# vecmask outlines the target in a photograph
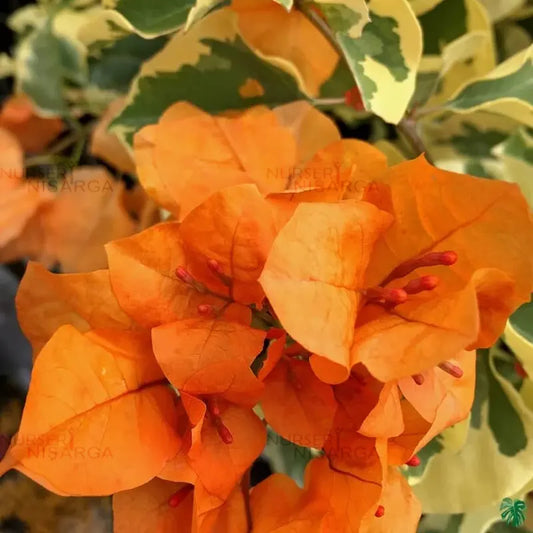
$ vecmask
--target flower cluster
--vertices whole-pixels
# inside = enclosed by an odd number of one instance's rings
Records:
[[[140,233],[106,245],[109,268],[85,274],[50,274],[40,265],[31,263],[16,298],[21,326],[34,347],[35,365],[20,430],[0,465],[0,472],[15,468],[60,495],[114,495],[115,532],[129,531],[133,520],[144,531],[213,532],[415,532],[421,508],[397,467],[418,465],[416,453],[438,433],[469,415],[474,393],[476,348],[490,346],[501,333],[511,312],[530,298],[533,260],[522,252],[533,246],[532,225],[528,206],[515,185],[442,171],[429,165],[423,157],[388,168],[385,156],[365,142],[341,139],[332,121],[304,102],[271,109],[256,107],[239,114],[211,116],[184,102],[173,105],[156,124],[144,128],[135,137],[135,160],[142,185],[173,217]],[[248,471],[265,446],[267,426],[289,441],[314,449],[302,489],[284,475],[274,474],[250,490]]]

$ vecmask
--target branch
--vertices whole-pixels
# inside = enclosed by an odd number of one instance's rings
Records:
[[[247,523],[247,529],[248,533],[251,533],[252,529],[252,518],[250,504],[250,467],[244,474],[241,481],[241,490],[243,495],[245,507]]]
[[[404,137],[408,142],[417,156],[421,154],[425,154],[426,159],[432,164],[431,158],[428,153],[422,140],[417,131],[416,125],[416,121],[406,115],[400,122],[397,127],[399,131]]]

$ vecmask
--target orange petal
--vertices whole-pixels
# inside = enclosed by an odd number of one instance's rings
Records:
[[[431,427],[424,437],[419,443],[413,454],[424,446],[434,437],[447,428],[465,419],[468,415],[471,409],[474,398],[476,374],[476,352],[463,351],[453,359],[460,367],[463,371],[463,376],[459,378],[452,377],[446,373],[439,370],[434,371],[438,374],[437,378],[441,383],[446,391],[446,395],[442,400],[437,409],[436,414]],[[419,411],[419,403],[412,398],[410,400],[415,408]]]
[[[399,523],[401,523],[401,531],[407,533],[416,533],[422,511],[420,502],[413,493],[406,479],[395,468],[389,468],[387,477],[387,481],[384,485],[383,492],[379,501],[384,509],[384,515],[377,518],[373,512],[368,513],[361,525],[360,533],[389,533],[393,531],[397,531]]]
[[[353,531],[358,531],[364,515],[377,507],[382,490],[382,468],[377,468],[371,477],[361,477],[350,472],[345,473],[331,468],[326,457],[311,460],[307,467],[305,475],[305,488],[308,500],[322,501],[327,505],[328,511],[322,522],[323,527],[322,531],[344,531],[348,522]]]
[[[259,533],[270,533],[274,531],[297,533],[319,533],[320,527],[321,515],[325,513],[325,507],[322,512],[312,514],[309,508],[305,510],[305,492],[297,486],[293,479],[283,474],[273,474],[253,488],[250,498],[250,502],[254,532]]]
[[[387,161],[386,156],[373,146],[365,142],[353,139],[343,139],[329,145],[316,153],[300,173],[291,180],[291,188],[303,188],[316,187],[344,191],[344,198],[362,199],[365,190],[372,181],[379,178],[387,170]]]
[[[245,533],[249,531],[245,506],[243,491],[240,485],[237,485],[226,500],[221,500],[207,491],[200,482],[195,488],[194,503],[195,515],[193,521],[192,533],[213,533],[218,532]]]
[[[321,112],[307,101],[298,101],[276,107],[272,110],[282,125],[288,128],[296,141],[297,149],[296,161],[301,165],[311,159],[314,154],[331,143],[340,140],[340,134],[334,121],[325,114]]]
[[[337,405],[331,387],[318,379],[311,369],[307,361],[282,359],[271,372],[265,380],[265,388],[260,401],[266,420],[275,431],[284,438],[301,446],[321,449],[331,428]]]
[[[200,481],[211,494],[223,500],[227,498],[233,489],[240,481],[245,472],[260,454],[266,442],[266,431],[262,421],[249,409],[239,407],[220,401],[221,420],[232,434],[233,440],[229,445],[223,442],[212,420],[208,416],[201,426],[201,431],[193,439],[192,445],[188,453],[188,461],[197,474]]]
[[[193,209],[204,201],[214,192],[228,186],[246,183],[256,183],[262,192],[285,189],[287,175],[296,162],[296,143],[287,127],[282,126],[274,113],[263,107],[255,107],[231,117],[214,117],[185,102],[172,105],[163,115],[158,125],[144,128],[134,138],[135,159],[140,180],[149,194],[181,220]]]
[[[133,523],[138,533],[172,533],[176,531],[176,525],[179,524],[180,529],[185,532],[191,531],[193,506],[193,490],[189,490],[183,500],[176,506],[169,505],[169,501],[177,491],[187,489],[187,485],[155,478],[148,483],[137,488],[121,492],[113,496],[113,527],[114,533],[131,533]]]
[[[39,185],[31,184],[28,182],[20,186],[10,190],[5,191],[0,200],[0,249],[14,241],[24,238],[24,230],[32,218],[36,217],[39,207],[43,204],[52,199],[52,196],[42,189]]]
[[[37,263],[30,262],[18,290],[16,301],[19,323],[24,333],[31,343],[35,356],[59,327],[66,324],[74,325],[79,331],[85,332],[91,329],[107,328],[128,329],[132,327],[132,321],[119,306],[111,288],[108,271],[103,270],[85,274],[53,274]]]
[[[353,330],[361,297],[359,291],[373,244],[390,220],[388,215],[363,202],[349,202],[341,204],[300,204],[289,221],[279,233],[273,245],[260,280],[267,296],[286,331],[297,341],[309,351],[327,358],[341,367],[349,368],[349,351],[353,338]]]
[[[380,437],[387,438],[396,436],[402,433],[404,429],[401,406],[401,402],[398,387],[394,382],[384,384],[379,396],[379,400],[376,406],[365,419],[359,430],[362,435],[373,437]]]
[[[157,225],[130,237],[109,243],[106,247],[109,262],[111,283],[120,305],[137,323],[147,327],[151,327],[189,317],[198,317],[198,304],[212,304],[220,306],[225,302],[211,296],[199,293],[178,279],[175,273],[176,268],[186,264],[186,260],[179,232],[179,224],[170,222]]]
[[[160,326],[152,330],[153,347],[159,364],[173,385],[180,390],[194,395],[205,394],[220,394],[228,400],[253,405],[262,386],[251,370],[250,365],[262,349],[265,333],[241,324],[220,319],[211,320],[201,319],[188,319]]]
[[[262,55],[271,56],[289,61],[297,68],[303,78],[307,90],[312,97],[317,94],[321,85],[330,77],[336,66],[338,55],[333,47],[320,31],[302,12],[295,10],[289,12],[282,6],[269,0],[232,0],[231,8],[238,14],[238,21],[240,33],[248,44]]]
[[[0,128],[0,193],[4,194],[18,187],[22,179],[24,167],[23,158],[23,150],[17,138],[12,133],[5,129]]]
[[[125,102],[123,98],[118,98],[112,102],[102,116],[93,130],[89,147],[89,151],[92,155],[101,159],[121,172],[135,174],[135,166],[132,155],[119,139],[117,135],[109,131],[108,128],[113,120],[124,108]]]
[[[30,99],[23,95],[16,95],[9,98],[4,102],[0,114],[0,128],[4,128],[10,130],[19,140],[24,150],[30,152],[38,152],[42,150],[62,132],[64,124],[60,118],[46,118],[38,116]]]
[[[186,217],[179,229],[191,274],[219,294],[228,293],[228,288],[208,269],[208,261],[217,261],[222,274],[232,281],[232,298],[243,303],[260,303],[263,298],[263,292],[257,281],[262,270],[276,233],[274,219],[269,204],[260,194],[255,185],[242,185],[227,188],[214,194]]]
[[[515,285],[504,294],[500,284],[496,297],[491,297],[483,290],[484,299],[489,301],[488,310],[480,300],[482,329],[476,346],[490,345],[501,332],[509,312],[530,299],[533,262],[531,255],[523,252],[533,247],[533,232],[529,208],[518,187],[501,181],[475,178],[434,168],[422,157],[391,167],[381,180],[390,186],[395,221],[375,248],[367,275],[367,286],[377,286],[398,264],[430,251],[452,250],[458,254],[458,262],[452,267],[437,267],[431,271],[441,278],[443,286],[452,289],[464,287],[477,270],[487,268],[499,270],[508,276]],[[500,299],[501,310],[494,304]]]
[[[353,364],[361,361],[374,377],[384,382],[410,376],[424,371],[451,357],[466,347],[477,338],[479,329],[476,288],[473,282],[461,290],[452,292],[442,291],[427,297],[421,294],[409,299],[406,303],[398,306],[391,313],[378,306],[368,305],[362,311],[355,332],[351,355]]]
[[[132,234],[136,229],[136,225],[124,208],[122,201],[124,186],[116,181],[103,167],[78,167],[59,185],[56,199],[39,215],[45,238],[41,259],[45,264],[61,263],[62,270],[68,272],[87,271],[107,267],[104,245],[109,241]]]
[[[146,334],[129,332],[103,331],[83,335],[69,325],[60,328],[43,349],[36,361],[18,435],[10,450],[10,463],[7,467],[14,467],[51,490],[72,495],[103,495],[133,488],[147,482],[161,471],[166,462],[176,454],[181,445],[175,429],[176,419],[175,398],[151,353],[150,340]]]
[[[286,340],[286,335],[283,331],[279,337],[273,339],[269,344],[267,350],[266,357],[257,375],[259,380],[264,381],[273,370],[284,353]]]

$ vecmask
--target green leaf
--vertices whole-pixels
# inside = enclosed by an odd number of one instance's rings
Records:
[[[399,0],[395,2],[388,2],[384,0],[373,0],[370,4],[370,22],[364,26],[361,36],[355,40],[350,34],[338,33],[337,38],[360,90],[366,109],[373,112],[388,122],[397,123],[401,120],[414,92],[416,75],[422,51],[422,38],[419,24],[406,0]]]
[[[216,113],[232,109],[242,109],[259,104],[274,106],[305,98],[294,77],[285,71],[259,58],[243,41],[238,35],[231,42],[212,39],[202,39],[201,43],[208,51],[200,55],[198,60],[194,65],[184,64],[175,72],[158,72],[154,75],[139,77],[130,104],[113,123],[131,140],[131,135],[145,125],[155,123],[167,107],[180,100],[186,100],[211,113]],[[263,89],[263,95],[245,98],[240,95],[239,90],[250,79],[255,79]]]
[[[509,319],[505,332],[504,339],[507,344],[513,351],[520,360],[525,370],[530,377],[533,376],[533,301],[520,307]]]
[[[138,33],[146,37],[153,37],[165,34],[174,31],[181,26],[185,24],[190,10],[196,3],[192,0],[118,0],[113,8],[127,20]]]
[[[406,0],[391,2],[387,0],[373,0],[369,3],[370,19],[364,2],[356,1],[333,2],[330,0],[314,2],[319,6],[339,45],[342,50],[355,81],[361,93],[365,108],[391,123],[398,123],[403,116],[415,89],[415,79],[422,51],[422,38],[419,24]]]
[[[508,116],[529,126],[533,126],[533,46],[528,49],[510,58],[495,69],[488,75],[481,79],[472,82],[463,87],[445,106],[457,112],[471,112],[478,109],[484,109]]]
[[[423,32],[424,48],[424,54],[432,54],[437,55],[441,54],[444,45],[451,42],[467,32],[467,13],[465,0],[444,0],[431,10],[419,17]]]
[[[89,84],[104,90],[109,90],[121,93],[127,93],[133,79],[137,75],[142,64],[160,50],[167,42],[165,36],[149,40],[144,39],[137,35],[133,34],[110,43],[99,51],[98,55],[89,58]]]
[[[68,110],[64,95],[67,83],[82,85],[87,82],[87,66],[85,60],[74,45],[66,39],[55,35],[52,30],[52,20],[49,20],[43,27],[35,30],[27,38],[23,40],[16,52],[16,66],[17,82],[20,91],[28,95],[43,112],[55,114],[67,114]]]

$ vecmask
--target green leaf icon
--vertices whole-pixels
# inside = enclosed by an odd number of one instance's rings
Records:
[[[524,501],[516,499],[514,500],[510,498],[504,498],[500,506],[501,515],[502,519],[506,521],[506,523],[515,527],[519,527],[524,524],[525,520],[525,515],[526,505]]]

